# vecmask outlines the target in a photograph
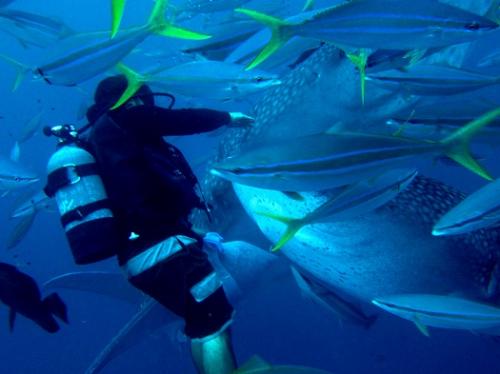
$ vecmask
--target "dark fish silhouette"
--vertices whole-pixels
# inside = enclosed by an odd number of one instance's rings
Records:
[[[51,333],[55,333],[59,330],[59,326],[54,317],[55,316],[67,323],[68,323],[66,306],[59,296],[54,292],[42,300],[40,291],[34,279],[28,275],[18,270],[16,267],[9,264],[0,262],[0,301],[10,308],[9,319],[10,332],[13,330],[16,314],[19,313],[33,321],[45,330]]]

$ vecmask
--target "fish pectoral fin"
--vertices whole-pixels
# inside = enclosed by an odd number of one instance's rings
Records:
[[[253,356],[239,368],[232,373],[235,374],[242,374],[249,373],[266,370],[272,369],[271,365],[270,365],[265,361],[257,355],[256,355],[254,356]]]
[[[66,323],[69,323],[67,315],[67,308],[65,304],[62,300],[57,293],[52,293],[43,300],[44,305],[50,313],[54,315]]]
[[[9,331],[12,332],[14,328],[15,321],[16,315],[16,311],[11,307],[9,311]]]
[[[422,323],[419,318],[418,315],[415,315],[413,319],[413,321],[417,328],[424,336],[429,337],[430,337],[430,334],[427,326]]]

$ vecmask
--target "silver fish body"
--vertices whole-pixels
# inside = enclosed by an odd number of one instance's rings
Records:
[[[346,3],[340,6],[328,8],[318,12],[308,20],[296,25],[289,26],[291,34],[312,37],[331,42],[337,45],[362,48],[402,50],[408,50],[424,48],[441,47],[472,40],[489,31],[496,29],[498,25],[486,18],[440,2],[427,0],[417,2],[411,1],[385,0],[360,0]]]
[[[79,47],[75,50],[63,56],[52,61],[37,67],[34,71],[35,77],[41,78],[50,84],[68,86],[73,86],[85,81],[109,69],[118,63],[126,56],[140,43],[151,34],[150,26],[147,25],[129,30],[122,33],[113,39],[97,40],[93,43]]]
[[[43,34],[55,41],[65,38],[73,33],[72,29],[64,23],[56,19],[36,14],[18,10],[10,9],[0,9],[0,17],[11,21],[18,27],[34,32]]]
[[[245,71],[244,66],[236,64],[217,61],[204,60],[189,62],[172,67],[156,75],[152,75],[147,78],[148,82],[155,86],[160,86],[170,91],[192,97],[198,97],[224,100],[228,100],[243,97],[250,94],[254,94],[273,86],[282,84],[277,75],[260,70]]]
[[[337,133],[333,134],[323,133],[294,139],[290,139],[273,145],[261,147],[226,160],[212,169],[212,173],[234,182],[262,188],[266,188],[284,191],[301,191],[324,190],[358,182],[363,179],[375,176],[388,169],[409,166],[415,158],[440,152],[443,146],[439,143],[429,143],[407,138],[366,134],[346,133]]]
[[[43,191],[39,191],[38,193],[32,194],[13,209],[12,213],[10,214],[10,218],[20,218],[31,214],[38,211],[45,210],[50,210],[53,206],[53,200],[46,195]]]
[[[477,302],[457,297],[427,294],[405,294],[401,295],[391,295],[378,298],[371,301],[377,306],[391,313],[403,318],[424,326],[428,326],[451,329],[458,329],[482,332],[483,330],[496,329],[500,326],[500,308],[495,306]]]
[[[439,219],[433,227],[432,234],[437,236],[462,234],[494,225],[500,220],[500,178],[488,184],[487,184],[467,197],[467,198],[454,207]]]
[[[451,95],[475,90],[500,83],[500,77],[487,75],[461,69],[445,66],[417,64],[404,70],[391,70],[368,74],[367,79],[374,83],[391,90],[399,90],[405,93],[424,96],[434,96]]]
[[[0,157],[0,190],[12,190],[25,187],[39,180],[35,174],[16,162],[10,160],[4,157]]]

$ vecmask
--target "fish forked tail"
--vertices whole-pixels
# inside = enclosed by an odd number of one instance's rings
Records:
[[[63,322],[68,323],[67,308],[65,304],[62,300],[57,293],[52,293],[45,298],[42,302],[43,304],[50,313],[55,316],[62,320]]]
[[[478,118],[470,122],[439,142],[445,147],[445,152],[446,156],[452,159],[466,168],[484,178],[490,181],[494,179],[485,168],[478,163],[470,153],[469,144],[471,138],[486,125],[487,125],[500,115],[500,107],[499,107],[484,114]]]
[[[295,235],[306,223],[303,219],[295,219],[268,212],[256,212],[256,214],[269,218],[276,220],[283,223],[287,226],[285,231],[278,241],[271,249],[272,252],[275,252],[281,249],[286,243],[292,239]]]
[[[133,96],[141,87],[147,80],[146,76],[144,76],[138,73],[121,63],[119,63],[116,67],[117,70],[124,75],[127,81],[127,87],[126,89],[114,105],[109,109],[113,110],[117,109]]]
[[[241,8],[237,8],[235,11],[246,15],[265,25],[271,29],[272,35],[270,40],[268,43],[252,62],[245,69],[249,70],[256,67],[272,55],[288,41],[292,35],[288,33],[286,27],[292,25],[291,23],[269,15],[249,9]]]
[[[16,79],[13,86],[12,91],[12,92],[16,91],[20,84],[31,71],[30,67],[15,60],[5,55],[1,54],[0,53],[0,58],[9,63],[15,67],[17,71]]]
[[[156,34],[168,37],[183,39],[194,40],[204,40],[212,37],[206,34],[199,33],[178,27],[173,25],[165,19],[164,15],[166,11],[168,0],[156,0],[155,5],[152,12],[150,17],[148,23],[152,32]]]
[[[487,18],[498,24],[500,24],[500,0],[493,0],[491,5],[484,15]]]
[[[112,5],[111,3],[112,11],[112,17],[111,38],[112,38],[117,34],[122,18],[124,11],[126,0],[112,0]]]

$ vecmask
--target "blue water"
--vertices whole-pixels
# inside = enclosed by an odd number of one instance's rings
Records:
[[[410,322],[381,313],[378,322],[368,331],[343,323],[302,298],[291,279],[262,286],[241,305],[235,318],[233,332],[236,354],[241,363],[256,353],[272,363],[295,364],[317,367],[339,374],[362,373],[464,373],[499,373],[500,344],[491,339],[466,332],[432,329],[430,338],[424,337]],[[59,291],[68,307],[70,325],[63,325],[58,334],[50,335],[28,320],[18,315],[14,333],[8,333],[8,310],[0,305],[0,373],[82,373],[108,342],[136,311],[135,306],[96,295],[76,292]],[[74,121],[82,101],[90,102],[93,90],[100,77],[82,84],[80,89],[50,86],[41,81],[25,81],[15,93],[10,90],[15,76],[13,67],[0,60],[0,116],[0,150],[7,156],[21,125],[43,110],[43,126]],[[11,263],[33,276],[40,284],[54,276],[70,271],[95,270],[119,271],[113,260],[84,267],[74,266],[57,214],[43,212],[39,216],[26,238],[19,246],[9,251],[1,248],[0,261]],[[194,373],[186,342],[174,331],[160,331],[154,339],[139,345],[109,364],[104,373]],[[66,0],[51,1],[19,0],[11,4],[12,8],[58,17],[78,31],[106,30],[110,23],[109,1],[101,0],[74,1]],[[54,149],[54,139],[48,139],[39,133],[21,149],[21,162],[43,175],[47,161]],[[14,38],[0,34],[0,52],[30,65],[35,65],[44,60],[45,51],[37,48],[24,49]],[[179,142],[188,157],[193,160],[215,146],[217,139],[204,136]],[[123,26],[142,24],[150,12],[148,2],[128,0]],[[14,223],[7,218],[15,196],[8,196],[0,200],[0,243],[5,243]],[[449,176],[441,175],[466,191],[471,191],[482,183],[478,179],[454,168]],[[141,48],[160,48],[168,39],[154,37],[144,43]],[[230,109],[228,104],[212,104],[211,108]]]

